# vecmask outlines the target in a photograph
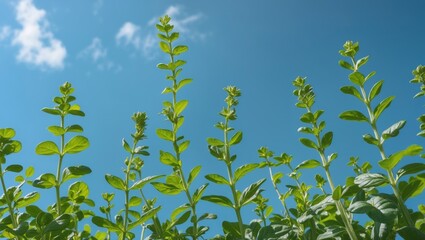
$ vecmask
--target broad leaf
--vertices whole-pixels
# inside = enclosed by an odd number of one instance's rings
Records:
[[[340,118],[344,120],[356,121],[365,122],[369,122],[369,119],[362,113],[358,111],[354,110],[350,110],[350,111],[343,112],[343,113],[339,115],[339,119]]]
[[[233,202],[232,204],[231,200],[224,196],[216,195],[208,195],[210,196],[206,196],[202,197],[202,200],[208,201],[222,206],[233,208]]]
[[[232,137],[229,142],[229,145],[235,145],[241,142],[243,137],[243,133],[239,131],[235,133]]]
[[[56,176],[50,173],[40,175],[37,179],[34,180],[32,185],[35,187],[39,188],[48,189],[53,187],[56,186]]]
[[[382,137],[385,139],[387,139],[392,137],[396,137],[399,133],[401,129],[405,126],[406,121],[402,120],[394,124],[390,127],[382,132]]]
[[[108,174],[106,174],[105,177],[106,181],[113,187],[119,190],[123,190],[123,192],[126,188],[124,181],[120,178],[116,176]]]
[[[404,166],[397,171],[397,179],[398,179],[405,175],[419,173],[417,172],[425,171],[425,164],[423,163],[412,163]]]
[[[64,149],[64,153],[73,154],[78,153],[84,150],[89,147],[89,141],[86,137],[82,136],[75,136],[66,143]]]
[[[250,172],[254,170],[258,167],[259,164],[255,163],[249,163],[251,164],[247,164],[243,165],[236,169],[234,176],[234,181],[236,182],[240,180],[243,177]]]
[[[48,129],[48,131],[55,135],[55,136],[59,136],[65,134],[65,132],[66,132],[64,128],[59,126],[49,126]]]
[[[198,175],[202,167],[201,166],[197,166],[193,168],[192,169],[189,174],[188,180],[188,184],[190,185]]]
[[[296,170],[303,169],[307,169],[314,168],[322,165],[321,164],[319,161],[312,159],[309,160],[306,160],[299,164],[295,169]]]
[[[161,150],[160,153],[160,160],[163,164],[171,166],[179,166],[179,162],[178,161],[171,153],[165,152]]]
[[[156,190],[164,194],[169,195],[174,195],[178,194],[183,191],[183,189],[173,184],[156,182],[152,182],[151,184],[153,185]]]
[[[221,140],[214,138],[207,138],[207,141],[208,145],[212,146],[216,146],[219,147],[224,146],[224,142],[221,141]]]
[[[63,170],[62,179],[62,183],[70,179],[77,178],[80,176],[86,175],[91,173],[92,172],[90,168],[86,166],[82,165],[78,166],[72,166],[68,167]]]
[[[251,202],[257,195],[259,191],[260,186],[264,183],[266,179],[264,178],[262,179],[261,179],[255,183],[252,184],[246,188],[244,190],[241,195],[239,199],[239,202],[241,206],[245,205]]]
[[[415,156],[421,153],[423,149],[421,146],[417,145],[412,145],[407,148],[396,153],[395,153],[388,158],[383,160],[380,160],[378,163],[383,169],[388,170],[392,170],[402,159],[403,158],[407,156]]]
[[[40,155],[51,155],[55,154],[60,155],[60,151],[58,147],[55,142],[50,141],[46,141],[37,145],[35,152]]]
[[[341,91],[342,92],[346,94],[352,95],[359,99],[359,100],[363,101],[363,99],[361,95],[357,89],[353,86],[345,86],[340,89]]]
[[[129,189],[130,190],[140,189],[142,188],[148,183],[159,178],[161,178],[165,175],[155,175],[153,176],[149,176],[134,183]]]
[[[178,102],[175,105],[175,113],[177,116],[181,114],[187,106],[188,104],[188,100],[182,100]]]
[[[322,147],[325,148],[329,147],[332,143],[333,137],[333,133],[331,132],[327,132],[327,134],[326,132],[322,138]]]
[[[206,176],[204,177],[208,180],[217,184],[220,184],[229,185],[229,184],[228,180],[224,177],[218,174],[209,174],[205,175]]]
[[[122,231],[119,226],[105,218],[97,216],[94,216],[92,219],[92,221],[96,226],[105,228],[112,232],[120,232]]]
[[[365,173],[356,177],[354,181],[355,184],[359,185],[359,187],[364,188],[368,188],[375,187],[387,184],[389,183],[388,179],[384,176],[380,174],[374,173]]]
[[[23,169],[23,167],[21,165],[17,164],[12,164],[14,165],[10,165],[6,167],[5,171],[13,172],[18,173],[22,171]]]
[[[394,98],[394,96],[390,96],[383,100],[375,107],[374,111],[375,121],[377,121],[383,111],[390,106],[391,103]]]
[[[165,129],[157,129],[156,132],[157,136],[162,139],[165,140],[169,141],[173,141],[174,140],[173,136],[173,132],[169,130]]]
[[[304,146],[315,149],[318,149],[318,147],[312,140],[305,138],[301,138],[300,141]]]
[[[368,95],[369,101],[372,101],[375,97],[379,95],[380,92],[384,81],[383,80],[379,80],[381,81],[376,82],[371,89],[369,93],[369,97]]]
[[[356,71],[356,72],[351,73],[349,76],[349,80],[356,85],[361,86],[363,86],[365,81],[365,78],[363,74],[359,72]]]

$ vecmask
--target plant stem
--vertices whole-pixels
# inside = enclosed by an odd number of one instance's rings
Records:
[[[348,234],[351,240],[357,240],[357,236],[355,232],[351,223],[351,218],[349,217],[349,213],[348,213],[343,205],[340,200],[334,200],[336,206],[341,215],[342,220],[346,228]],[[335,188],[329,169],[329,163],[325,156],[324,150],[319,133],[315,134],[314,133],[319,149],[317,149],[321,159],[332,193],[334,192]],[[318,125],[315,121],[313,124],[314,129],[318,129]],[[311,109],[307,106],[307,111],[311,113]]]
[[[138,141],[134,141],[133,144],[132,150],[127,165],[126,173],[125,186],[126,186],[125,191],[125,211],[124,224],[124,228],[122,240],[124,240],[126,239],[126,235],[128,231],[128,224],[129,204],[129,194],[130,190],[129,189],[129,185],[130,177],[129,177],[132,164],[134,157],[134,152],[137,145]]]
[[[377,146],[379,150],[380,154],[382,160],[387,159],[381,139],[381,137],[377,129],[376,122],[376,118],[366,94],[365,90],[363,86],[361,86],[360,89],[362,94],[363,100],[367,108],[368,113],[370,121],[370,124],[374,134],[374,137],[378,140],[378,144]],[[415,225],[412,219],[406,206],[405,205],[398,188],[392,170],[385,170],[387,171],[387,175],[390,182],[390,184],[397,199],[399,208],[408,225],[408,226],[412,227],[416,226]]]
[[[63,154],[65,142],[65,138],[64,134],[61,135],[60,150],[61,154],[60,154],[57,168],[56,179],[56,183],[55,187],[56,193],[56,201],[57,199],[56,207],[58,216],[62,215],[61,214],[61,203],[60,196],[61,176],[61,171],[64,154],[64,152]],[[64,127],[64,117],[65,116],[61,115],[61,120],[60,125],[63,129]]]
[[[12,206],[12,203],[8,196],[6,187],[5,182],[3,176],[2,164],[0,164],[0,177],[2,186],[4,193],[5,198],[8,208],[9,213],[12,220],[12,224],[14,228],[17,228],[18,226],[17,220],[15,216],[14,210]],[[17,236],[17,239],[19,239],[21,238]]]
[[[193,221],[193,231],[191,235],[193,240],[198,240],[198,220],[196,212],[196,204],[193,200],[191,195],[189,189],[181,164],[177,168],[177,172],[182,180],[183,188],[190,205],[192,213]],[[177,133],[178,129],[177,124],[177,120],[179,117],[174,110],[173,120],[172,122],[173,142],[173,147],[176,154],[177,161],[180,163],[181,161],[180,156],[180,152],[177,140]],[[176,69],[172,70],[173,82],[173,89],[178,89],[177,88],[177,78]],[[174,55],[172,52],[173,47],[171,43],[172,42],[168,42],[169,49],[172,51],[169,54],[171,63],[175,63]],[[175,108],[177,101],[177,93],[173,90],[173,99],[172,106],[175,110]],[[168,39],[170,37],[169,32],[165,32]]]

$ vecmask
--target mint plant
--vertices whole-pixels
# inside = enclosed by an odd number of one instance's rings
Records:
[[[110,174],[105,175],[105,178],[109,185],[118,190],[123,192],[125,197],[124,208],[120,210],[115,217],[115,221],[112,221],[111,216],[112,201],[115,195],[106,193],[102,196],[107,202],[107,206],[100,209],[106,214],[106,218],[95,216],[92,218],[92,222],[96,225],[107,229],[108,239],[112,238],[110,232],[114,232],[120,240],[131,239],[136,238],[135,234],[131,232],[134,228],[138,227],[154,216],[160,209],[161,207],[151,208],[146,211],[141,213],[133,209],[141,204],[143,199],[135,195],[131,196],[131,192],[137,192],[150,182],[161,177],[160,175],[151,176],[137,180],[137,174],[143,164],[143,159],[139,156],[150,156],[147,151],[148,147],[146,146],[139,146],[138,142],[146,138],[145,133],[147,117],[145,113],[138,112],[133,115],[132,119],[135,123],[135,132],[130,136],[133,138],[133,142],[131,146],[124,138],[122,141],[122,145],[124,149],[129,155],[124,162],[127,167],[123,170],[125,175],[124,179]]]
[[[245,237],[247,226],[243,221],[241,210],[246,205],[254,201],[260,192],[260,186],[264,183],[265,179],[261,179],[247,187],[242,192],[238,191],[236,186],[237,182],[250,172],[254,170],[258,167],[258,163],[251,163],[243,165],[233,171],[232,166],[238,155],[232,155],[230,151],[231,146],[239,144],[242,140],[243,134],[241,131],[236,132],[230,138],[229,134],[234,130],[230,125],[230,121],[233,121],[237,119],[236,110],[235,108],[238,104],[238,98],[242,95],[239,89],[233,86],[229,86],[224,89],[227,92],[227,96],[225,100],[227,106],[219,114],[224,118],[224,122],[219,122],[214,126],[223,132],[223,141],[215,138],[207,138],[210,154],[219,160],[225,162],[227,173],[227,179],[221,175],[217,174],[209,174],[204,177],[215,184],[223,184],[229,186],[232,196],[232,200],[223,195],[210,195],[202,197],[202,199],[225,207],[233,208],[237,219],[237,222],[224,221],[222,224],[224,233],[227,238],[241,239]]]
[[[419,163],[408,164],[402,167],[394,174],[394,170],[404,157],[419,155],[424,149],[418,145],[412,145],[403,150],[396,152],[389,156],[384,148],[384,143],[391,138],[397,137],[402,129],[406,124],[406,120],[400,120],[381,132],[378,130],[377,121],[385,110],[389,107],[395,96],[386,97],[372,108],[372,101],[380,94],[383,84],[383,80],[376,82],[367,94],[365,84],[375,75],[374,71],[365,76],[364,74],[360,72],[360,68],[368,62],[369,58],[368,56],[358,59],[355,58],[359,50],[359,45],[357,42],[347,41],[340,52],[342,56],[349,58],[351,63],[342,60],[338,63],[343,67],[353,72],[348,77],[352,85],[341,87],[342,92],[353,96],[360,100],[366,107],[367,117],[361,112],[357,110],[352,110],[346,111],[340,114],[340,118],[346,120],[362,122],[366,122],[372,128],[372,134],[367,134],[363,135],[363,140],[367,143],[376,146],[382,159],[377,163],[386,173],[386,175],[375,173],[364,173],[356,177],[354,181],[357,185],[367,192],[372,188],[386,185],[390,185],[393,191],[394,196],[381,194],[372,197],[368,200],[364,199],[355,203],[350,208],[351,212],[356,213],[366,213],[375,221],[373,233],[381,238],[385,238],[394,235],[394,230],[404,237],[413,238],[420,235],[424,239],[424,234],[415,228],[415,222],[409,210],[405,204],[406,200],[419,194],[423,191],[422,176],[420,175],[411,177],[408,182],[404,181],[400,181],[403,176],[417,173],[424,170],[423,164]],[[415,77],[414,82],[420,82],[420,77],[421,68],[419,68]],[[375,216],[377,211],[382,213],[384,217]],[[421,96],[420,92],[417,96]]]
[[[173,32],[174,26],[170,24],[171,18],[167,16],[160,18],[160,24],[155,25],[159,31],[158,36],[161,40],[159,44],[162,51],[169,56],[169,63],[160,63],[157,67],[170,73],[166,78],[171,82],[171,86],[165,88],[162,94],[172,94],[172,100],[163,102],[163,108],[162,113],[171,124],[171,129],[157,129],[156,132],[159,138],[172,143],[173,153],[164,151],[160,151],[160,162],[173,168],[173,172],[166,177],[166,183],[154,182],[153,186],[160,192],[167,195],[175,195],[184,192],[188,202],[175,209],[171,216],[171,221],[166,222],[162,228],[161,232],[171,231],[177,225],[182,224],[190,218],[192,225],[186,229],[184,234],[165,236],[165,239],[175,239],[188,236],[195,240],[207,232],[209,228],[206,226],[200,226],[199,222],[206,219],[214,219],[215,215],[206,213],[199,216],[196,207],[208,184],[201,185],[192,194],[190,187],[193,182],[201,170],[201,166],[195,166],[186,177],[183,167],[182,154],[190,145],[190,140],[184,140],[184,136],[179,136],[178,131],[181,127],[184,121],[184,117],[182,114],[189,102],[188,100],[178,100],[177,95],[178,91],[184,86],[190,83],[192,79],[187,78],[180,80],[177,80],[182,70],[182,66],[187,63],[183,60],[177,60],[176,57],[188,50],[188,46],[180,45],[174,46],[173,44],[179,37],[179,32]]]

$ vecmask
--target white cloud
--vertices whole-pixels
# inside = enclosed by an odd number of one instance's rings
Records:
[[[174,30],[178,32],[183,33],[189,34],[190,37],[194,37],[199,34],[191,30],[190,25],[197,22],[204,17],[202,13],[198,13],[190,15],[189,15],[182,11],[182,7],[178,6],[174,6],[172,5],[167,8],[165,12],[162,16],[167,15],[171,17],[172,18],[170,24],[174,25]],[[159,17],[155,17],[157,18],[153,18],[149,21],[149,25],[153,25],[157,23]]]
[[[120,44],[123,40],[125,45],[129,45],[129,44],[133,45],[137,50],[141,47],[140,28],[140,27],[130,22],[125,22],[118,32],[115,37],[116,41]]]
[[[96,64],[97,69],[103,71],[107,71],[112,70],[110,71],[118,72],[122,70],[122,67],[111,60],[108,59],[107,54],[107,50],[103,45],[101,39],[97,37],[95,37],[89,45],[79,53],[78,57],[81,58],[88,58],[92,60],[92,62]]]
[[[16,18],[20,25],[22,25],[22,29],[15,30],[14,36],[12,44],[20,47],[19,52],[17,56],[17,60],[26,63],[33,64],[37,66],[54,68],[59,69],[63,68],[64,64],[64,60],[67,54],[67,52],[61,41],[55,38],[53,34],[49,29],[49,23],[46,18],[46,14],[45,10],[36,8],[36,7],[31,0],[20,0],[16,6]]]
[[[3,26],[0,31],[0,41],[4,40],[10,36],[11,32],[11,30],[9,26]]]

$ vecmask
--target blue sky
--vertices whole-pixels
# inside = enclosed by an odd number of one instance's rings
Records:
[[[332,168],[336,184],[344,184],[344,178],[353,172],[346,164],[350,156],[359,156],[361,161],[371,161],[375,171],[379,171],[376,163],[379,158],[377,150],[362,141],[361,135],[370,132],[368,125],[339,120],[337,116],[344,110],[364,107],[355,99],[341,93],[338,88],[348,84],[347,71],[338,67],[338,51],[346,40],[360,41],[360,56],[371,55],[366,71],[377,70],[375,81],[385,79],[382,96],[395,95],[396,99],[377,125],[381,131],[402,118],[408,121],[400,136],[386,145],[387,152],[392,153],[414,143],[424,144],[423,139],[415,136],[418,131],[418,124],[415,119],[423,112],[423,99],[411,100],[419,87],[407,83],[412,77],[411,72],[418,64],[425,64],[425,33],[423,29],[423,1],[410,1],[406,3],[394,1],[289,1],[285,0],[255,1],[127,1],[85,0],[65,1],[5,0],[0,2],[0,44],[1,102],[0,127],[14,127],[23,145],[23,151],[8,161],[35,166],[37,176],[46,171],[55,172],[57,159],[35,155],[34,148],[41,141],[55,139],[47,132],[47,126],[57,124],[59,120],[40,112],[41,107],[53,106],[51,99],[58,94],[58,86],[69,80],[76,89],[77,101],[86,113],[86,118],[70,118],[68,122],[81,124],[91,142],[90,148],[83,153],[66,159],[65,165],[85,164],[92,168],[93,174],[85,178],[91,185],[91,198],[100,201],[100,193],[112,190],[103,179],[105,173],[121,174],[125,153],[120,146],[122,137],[128,138],[134,127],[129,117],[136,111],[146,111],[149,117],[146,145],[150,146],[151,157],[145,159],[145,173],[149,175],[169,173],[170,169],[162,165],[158,159],[159,149],[170,149],[170,145],[156,138],[155,129],[169,127],[160,114],[162,103],[168,96],[159,94],[167,84],[165,74],[156,68],[156,64],[168,59],[159,51],[154,24],[160,15],[170,14],[181,36],[180,43],[188,45],[190,50],[181,57],[189,62],[181,75],[195,79],[179,96],[191,101],[185,113],[186,119],[182,132],[192,143],[184,157],[185,171],[197,165],[204,165],[201,175],[209,173],[225,173],[224,165],[209,155],[205,138],[210,137],[221,137],[221,133],[212,126],[222,119],[217,115],[224,103],[225,92],[221,88],[234,84],[243,90],[238,111],[239,118],[233,126],[244,132],[244,141],[233,150],[239,155],[235,165],[258,161],[257,148],[267,146],[277,153],[286,152],[294,156],[295,163],[318,156],[297,141],[302,135],[295,130],[302,125],[298,119],[302,112],[294,106],[296,100],[292,93],[292,80],[299,75],[306,76],[315,89],[317,97],[316,108],[324,109],[328,130],[334,131],[334,143],[329,151],[340,153]],[[148,197],[158,195],[160,204],[164,204],[163,216],[168,216],[171,209],[183,203],[184,199],[162,196],[148,186]],[[203,209],[220,214],[220,219],[234,220],[233,213],[207,203],[202,203]],[[266,182],[265,194],[275,206],[275,212],[281,211],[270,183]],[[304,173],[302,181],[313,183],[312,177],[319,169]],[[50,204],[51,191],[45,190],[41,202]],[[218,232],[220,221],[211,224],[210,237]],[[264,170],[248,176],[250,180],[267,176]],[[254,217],[250,208],[244,212],[246,221]],[[222,189],[211,185],[207,193],[211,194]],[[193,186],[198,186],[206,181],[201,176]],[[418,197],[407,202],[413,206],[419,201]]]

